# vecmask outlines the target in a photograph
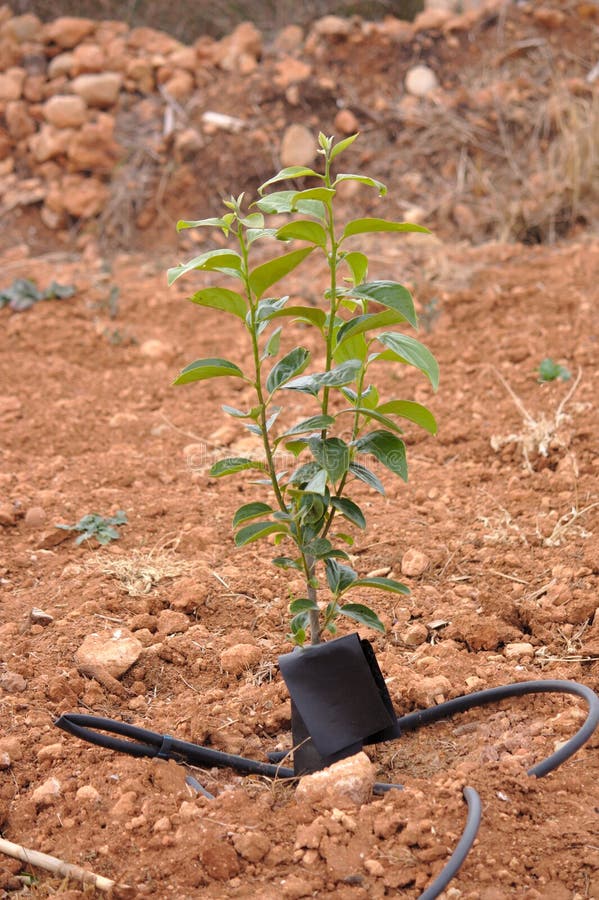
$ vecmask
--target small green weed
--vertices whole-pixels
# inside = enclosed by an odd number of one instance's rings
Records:
[[[565,367],[557,363],[550,358],[546,358],[541,361],[538,370],[538,381],[542,383],[558,380],[566,381],[571,378],[571,372]]]
[[[81,532],[74,543],[78,545],[87,540],[94,538],[102,545],[107,545],[110,541],[119,539],[121,535],[117,529],[120,525],[127,524],[127,517],[125,511],[119,510],[113,517],[106,517],[96,514],[90,514],[83,516],[77,524],[70,525],[58,524],[56,527],[64,530]]]
[[[44,300],[69,298],[75,294],[76,288],[72,285],[61,285],[53,280],[45,291],[41,291],[34,282],[29,279],[20,278],[15,280],[10,288],[0,291],[0,308],[7,306],[15,312],[22,312],[28,310],[37,303]]]

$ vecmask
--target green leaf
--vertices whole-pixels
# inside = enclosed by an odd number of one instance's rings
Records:
[[[280,556],[272,559],[271,562],[276,566],[285,570],[291,569],[300,570],[301,572],[301,566],[300,562],[289,557]]]
[[[235,418],[255,418],[253,409],[248,412],[243,411],[227,405],[222,405],[221,407],[224,412],[231,416]]]
[[[424,406],[414,401],[397,400],[393,400],[377,406],[376,411],[385,415],[390,414],[399,416],[415,423],[433,435],[437,433],[437,423],[432,413]]]
[[[322,331],[326,322],[326,315],[324,311],[316,307],[298,306],[295,306],[277,310],[267,317],[270,320],[282,317],[293,317],[298,321],[303,321],[315,326]]]
[[[342,140],[334,146],[330,153],[329,159],[332,161],[341,153],[351,145],[356,140],[359,135],[360,134],[356,133]]]
[[[316,559],[323,559],[327,557],[332,553],[337,553],[340,551],[335,551],[330,541],[325,538],[318,537],[313,540],[304,548],[307,553]],[[342,555],[346,558],[348,554],[344,554],[341,550]]]
[[[270,372],[266,382],[267,391],[272,394],[284,385],[294,377],[302,373],[307,366],[310,360],[310,354],[308,350],[302,347],[296,347],[281,359],[277,363]]]
[[[327,472],[324,468],[320,468],[311,478],[310,481],[306,484],[304,489],[305,491],[314,493],[325,496],[327,484]]]
[[[300,454],[307,446],[307,441],[304,439],[300,440],[292,441],[285,442],[284,446],[288,450],[297,458]],[[278,438],[275,442],[275,444],[278,444],[279,440]]]
[[[306,639],[306,629],[309,623],[309,616],[308,612],[304,612],[297,615],[291,620],[290,625],[291,631],[294,638],[295,642],[301,646],[303,645]]]
[[[327,235],[323,227],[318,223],[308,220],[296,220],[285,225],[278,229],[275,236],[280,240],[289,240],[293,239],[298,240],[308,241],[326,250],[327,242]]]
[[[292,614],[296,614],[313,610],[319,611],[318,604],[308,598],[299,598],[292,601],[289,605],[289,610]]]
[[[360,507],[348,498],[338,497],[331,497],[330,500],[332,506],[343,516],[361,529],[366,529],[366,520]]]
[[[234,515],[232,524],[234,528],[243,523],[263,515],[273,512],[272,508],[267,504],[263,502],[255,501],[243,505],[237,509]]]
[[[273,214],[297,212],[301,214],[312,216],[324,222],[326,215],[326,210],[324,205],[319,200],[309,200],[299,201],[295,206],[293,200],[298,192],[291,190],[272,193],[258,200],[255,205],[263,212],[267,214]]]
[[[381,312],[372,313],[356,316],[350,319],[342,325],[337,333],[336,338],[337,344],[335,350],[336,355],[347,341],[378,328],[396,324],[406,321],[406,317],[394,309],[387,309]]]
[[[336,192],[333,189],[324,187],[318,187],[295,193],[293,200],[294,207],[302,202],[309,201],[318,201],[328,207],[330,206],[332,198],[334,197]]]
[[[541,361],[538,369],[539,377],[539,382],[550,382],[559,379],[565,381],[569,380],[572,377],[570,371],[565,367],[557,363],[550,358],[546,358]]]
[[[261,361],[276,356],[279,351],[282,327],[277,327],[268,340],[261,356]]]
[[[408,481],[408,476],[405,445],[403,441],[394,434],[384,430],[378,430],[362,436],[354,443],[358,453],[365,453],[373,455],[376,459],[404,480]]]
[[[325,561],[325,566],[327,581],[331,592],[337,597],[350,587],[358,578],[357,574],[351,567],[340,564],[334,559],[328,558]]]
[[[300,485],[305,484],[311,480],[320,470],[320,466],[314,462],[309,462],[298,467],[292,474],[289,479],[289,484],[296,484]],[[302,450],[306,443],[302,441]]]
[[[367,421],[374,420],[396,432],[401,434],[403,432],[393,420],[382,414],[377,410],[366,407],[357,406],[342,410],[341,409],[337,415],[348,414],[359,414],[365,417]]]
[[[339,438],[335,437],[323,439],[319,437],[314,437],[309,440],[309,447],[316,461],[326,472],[331,482],[335,484],[348,470],[350,462],[350,451],[348,445]]]
[[[352,181],[376,188],[380,197],[387,195],[387,189],[386,185],[379,181],[370,177],[351,174],[340,174],[335,178],[334,186],[336,186],[340,183],[346,181]],[[363,221],[385,221],[383,220],[360,220]],[[379,228],[378,230],[399,230],[397,229],[383,229]],[[348,224],[354,224],[356,222]]]
[[[251,289],[257,298],[260,298],[268,288],[295,269],[309,254],[313,252],[314,247],[309,247],[296,250],[269,261],[257,267],[250,273],[249,280]]]
[[[354,288],[348,289],[344,293],[353,297],[374,301],[398,313],[415,328],[419,326],[411,294],[405,286],[397,282],[391,281],[376,281],[359,285]]]
[[[377,340],[390,350],[393,355],[382,354],[379,358],[395,360],[415,367],[427,376],[434,390],[438,389],[439,379],[439,367],[432,353],[422,344],[410,336],[393,332],[385,332],[376,336]]]
[[[247,306],[245,298],[236,292],[220,287],[210,287],[199,291],[188,298],[192,303],[202,306],[221,310],[232,314],[244,320],[247,312]]]
[[[349,267],[352,274],[354,285],[358,285],[362,283],[366,277],[368,269],[368,257],[364,254],[358,251],[353,251],[344,255],[343,260]]]
[[[363,334],[356,334],[349,337],[339,343],[334,350],[333,357],[336,363],[340,364],[348,360],[360,360],[363,364],[368,355],[368,345]]]
[[[367,587],[374,588],[391,593],[406,595],[411,593],[410,589],[405,585],[392,579],[381,577],[371,577],[369,578],[360,578],[353,583],[351,587]]]
[[[403,222],[394,222],[379,218],[361,218],[350,221],[345,228],[341,240],[354,235],[366,233],[385,232],[413,232],[429,234],[432,233],[428,229],[422,226],[411,223]]]
[[[287,526],[280,523],[269,521],[255,522],[245,526],[238,531],[235,535],[234,539],[236,547],[241,547],[274,533],[288,532]]]
[[[177,222],[176,229],[179,232],[185,229],[201,227],[216,227],[224,229],[228,229],[231,219],[227,220],[226,218],[205,218],[207,219],[195,220],[180,220]]]
[[[347,603],[339,608],[338,614],[343,615],[363,625],[378,631],[384,634],[386,630],[385,627],[373,610],[363,604]]]
[[[241,269],[242,263],[240,255],[234,251],[227,249],[216,249],[204,253],[194,258],[185,264],[168,269],[167,274],[168,286],[172,285],[178,278],[192,271],[197,270],[211,271],[215,270],[238,276]]]
[[[328,428],[335,423],[334,417],[327,415],[315,415],[301,421],[286,431],[280,436],[279,440],[284,437],[311,432]]]
[[[206,358],[197,360],[192,363],[183,369],[173,383],[175,385],[185,384],[198,381],[219,377],[231,377],[246,378],[240,368],[232,362],[219,358]]]
[[[384,486],[377,476],[366,467],[358,463],[352,462],[349,467],[349,471],[357,478],[383,495],[385,494]]]
[[[272,184],[282,181],[297,178],[315,176],[321,178],[320,174],[309,168],[304,166],[290,166],[281,170],[274,176],[262,184],[258,189],[258,193],[262,195],[265,189]]]
[[[240,457],[233,457],[224,459],[214,463],[210,470],[210,477],[221,477],[233,474],[248,469],[258,469],[262,471],[266,468],[264,464],[258,461]]]
[[[338,387],[352,383],[355,379],[362,366],[362,362],[357,358],[352,360],[348,360],[333,368],[329,372],[315,374],[312,377],[316,385],[320,387]]]

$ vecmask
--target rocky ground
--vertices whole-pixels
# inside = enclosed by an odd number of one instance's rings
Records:
[[[253,489],[209,478],[210,461],[246,448],[245,433],[223,422],[220,403],[244,404],[218,384],[173,389],[172,378],[193,358],[214,355],[224,337],[238,363],[249,353],[240,331],[223,332],[219,317],[183,302],[191,284],[165,288],[165,269],[213,237],[175,236],[174,221],[219,211],[220,196],[252,190],[282,164],[313,160],[305,133],[363,131],[347,165],[387,181],[391,193],[382,201],[360,191],[345,194],[345,210],[424,221],[435,235],[369,242],[372,276],[397,278],[412,287],[421,319],[421,338],[440,360],[441,388],[435,396],[412,374],[401,376],[405,395],[430,405],[440,424],[437,438],[408,431],[409,483],[389,486],[384,502],[362,495],[371,529],[354,554],[359,573],[391,574],[410,584],[412,597],[369,596],[389,631],[372,639],[397,712],[403,713],[486,687],[527,679],[568,678],[599,688],[598,345],[597,116],[598,7],[590,2],[494,4],[461,14],[430,9],[415,23],[320,19],[307,34],[289,27],[269,45],[248,25],[219,42],[201,38],[189,48],[158,32],[84,20],[40,21],[0,9],[0,157],[1,251],[0,460],[0,826],[4,838],[84,867],[117,882],[116,897],[416,898],[442,867],[464,826],[463,784],[479,789],[485,810],[479,840],[445,896],[454,900],[578,900],[599,897],[598,738],[547,779],[533,780],[525,771],[571,736],[584,718],[582,703],[557,696],[531,698],[473,712],[368,751],[367,776],[405,785],[383,797],[297,796],[294,786],[219,769],[192,773],[217,799],[197,797],[180,766],[120,756],[69,738],[52,724],[62,711],[92,712],[256,759],[290,744],[290,704],[275,661],[285,651],[290,583],[261,544],[235,551],[230,532],[231,514]],[[93,897],[94,891],[0,856],[2,895]],[[125,511],[120,540],[101,547],[55,525],[77,523],[85,514],[113,515]],[[17,299],[16,279],[33,279],[41,294],[55,282],[75,289],[64,297]],[[325,273],[317,269],[308,283],[294,274],[286,290],[318,300]],[[570,379],[539,383],[537,367],[547,357],[570,370]],[[396,373],[382,377],[382,392],[397,393]]]

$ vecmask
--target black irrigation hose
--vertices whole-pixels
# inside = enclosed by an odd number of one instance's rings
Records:
[[[138,757],[170,759],[196,766],[208,766],[229,767],[248,774],[257,774],[272,778],[289,778],[294,776],[294,769],[256,761],[214,750],[110,719],[82,714],[63,714],[55,723],[58,727],[90,743]],[[513,697],[537,693],[567,693],[583,698],[589,707],[587,717],[581,728],[557,751],[530,769],[528,774],[541,777],[556,769],[587,742],[599,724],[599,697],[589,688],[577,682],[560,680],[522,682],[489,689],[462,696],[424,710],[411,713],[399,718],[388,739],[399,737],[404,731],[411,731],[468,710]],[[450,858],[437,878],[420,896],[418,900],[435,900],[455,876],[463,864],[476,838],[481,820],[481,800],[474,788],[466,786],[463,792],[468,808],[467,822],[463,833]],[[377,784],[374,791],[381,793],[393,787],[402,786]],[[96,729],[125,737],[131,740],[123,740],[98,733]],[[212,796],[196,782],[195,786],[205,796]],[[271,759],[283,758],[284,754],[271,754]]]

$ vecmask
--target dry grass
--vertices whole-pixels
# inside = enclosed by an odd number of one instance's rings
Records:
[[[127,556],[104,554],[98,554],[87,561],[86,568],[90,571],[98,572],[115,578],[128,595],[136,597],[146,595],[162,581],[192,574],[194,568],[192,564],[175,556],[175,548],[172,544],[166,547],[162,545],[150,550],[134,550]]]

